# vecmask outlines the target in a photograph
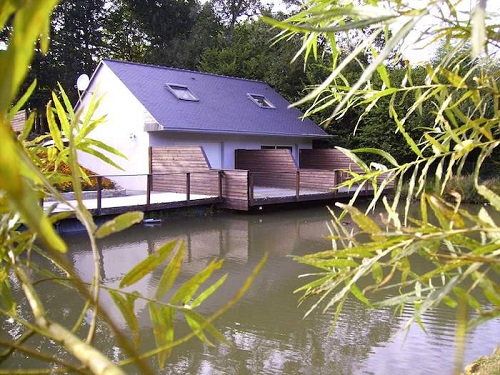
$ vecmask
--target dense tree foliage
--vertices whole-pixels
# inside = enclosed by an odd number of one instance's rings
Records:
[[[232,39],[234,30],[237,23],[242,18],[247,20],[259,15],[262,7],[262,4],[260,0],[211,0],[211,3],[215,11],[220,17],[223,23],[227,26],[226,37],[229,41]]]
[[[183,241],[174,240],[160,246],[123,276],[118,286],[104,285],[101,258],[97,240],[126,229],[143,220],[143,212],[129,212],[118,216],[98,226],[83,202],[82,182],[90,180],[78,163],[77,152],[89,153],[118,168],[103,152],[124,157],[120,152],[97,140],[86,138],[105,118],[94,114],[100,100],[93,96],[85,113],[76,112],[61,85],[57,93],[53,92],[46,110],[48,127],[54,144],[43,146],[49,135],[40,136],[30,142],[27,138],[33,125],[34,115],[28,118],[21,133],[14,135],[11,121],[33,92],[35,85],[31,85],[18,102],[15,98],[27,74],[34,53],[33,44],[39,41],[40,53],[47,53],[51,14],[58,0],[47,1],[9,2],[0,7],[0,26],[12,18],[12,29],[6,40],[6,48],[0,54],[0,171],[0,289],[1,345],[0,366],[13,357],[20,357],[19,368],[4,369],[3,373],[46,373],[125,374],[125,369],[143,374],[159,373],[174,347],[195,336],[208,345],[213,339],[225,342],[224,336],[213,327],[212,322],[243,296],[265,261],[261,262],[239,291],[223,306],[207,315],[196,310],[225,282],[227,274],[212,280],[212,275],[222,267],[224,260],[213,260],[200,272],[187,280],[178,278],[187,251]],[[54,229],[58,222],[70,216],[77,218],[86,234],[94,265],[92,276],[84,281],[64,255],[69,246]],[[79,298],[71,308],[78,310],[76,319],[49,306],[49,299],[40,286],[50,284]],[[151,333],[156,343],[154,350],[141,344],[141,329],[137,315],[137,300],[142,300],[149,312]],[[153,272],[162,273],[155,295],[143,295],[128,288]],[[100,302],[105,293],[128,326],[127,336]],[[69,202],[56,187],[70,180],[75,200]],[[115,349],[115,353],[105,353],[93,343],[97,335]],[[61,3],[62,8],[55,10],[60,27],[72,28],[56,13],[69,4]],[[42,207],[39,201],[49,197],[57,202],[50,207]],[[177,329],[180,317],[190,329],[187,333]],[[149,358],[155,358],[158,364],[153,372]],[[64,212],[54,212],[58,203],[65,207]],[[90,38],[81,43],[88,49],[92,44]]]
[[[379,122],[388,121],[384,131],[402,135],[400,142],[407,151],[404,158],[393,158],[392,151],[402,152],[394,142],[390,153],[377,146],[351,150],[340,149],[362,169],[363,174],[355,173],[342,186],[356,186],[358,193],[369,183],[376,193],[364,213],[355,208],[356,196],[347,204],[336,203],[344,212],[333,216],[331,229],[332,249],[296,258],[318,269],[312,280],[301,288],[305,299],[315,299],[309,312],[318,308],[334,310],[334,322],[340,317],[345,300],[352,296],[372,308],[394,307],[398,311],[412,311],[405,325],[406,329],[413,323],[423,324],[423,317],[431,309],[443,304],[457,310],[456,340],[458,349],[455,372],[460,373],[466,332],[487,320],[500,317],[500,291],[498,287],[500,272],[500,227],[498,221],[500,198],[498,191],[480,177],[486,162],[500,147],[499,62],[496,48],[500,41],[497,21],[487,10],[487,1],[478,1],[469,14],[460,12],[461,2],[435,1],[349,1],[341,6],[334,0],[310,1],[302,12],[282,22],[267,20],[272,24],[283,29],[282,39],[301,35],[305,44],[301,52],[311,53],[317,44],[327,40],[332,51],[339,51],[337,34],[370,26],[373,32],[343,58],[332,59],[331,74],[296,104],[310,104],[309,113],[331,112],[328,119],[341,121],[354,110],[363,109],[356,117],[366,122],[364,132],[372,138]],[[396,48],[418,29],[423,40],[433,43],[442,40],[443,54],[423,69],[414,69],[406,62],[402,71],[392,71],[387,62]],[[464,173],[470,161],[470,188],[486,202],[485,206],[474,209],[463,204],[466,194],[458,189],[449,192],[451,203],[443,196],[451,181]],[[350,76],[350,64],[356,64],[369,50],[371,57],[361,74]],[[370,46],[377,35],[388,34],[386,44],[379,52]],[[384,161],[376,165],[365,164],[360,156],[373,153]],[[370,217],[369,213],[378,204],[385,209],[379,220]],[[394,195],[388,198],[385,189],[391,181],[397,182]],[[435,23],[421,30],[417,27],[431,16],[436,17]],[[409,213],[417,199],[420,210],[415,216]],[[427,271],[416,270],[416,263],[428,265]],[[385,134],[374,141],[382,144],[390,135]],[[381,302],[372,298],[375,293],[384,297]],[[349,230],[343,225],[346,221],[353,226]]]
[[[290,14],[272,14],[258,1],[216,1],[208,2],[168,0],[139,2],[130,0],[63,0],[56,8],[51,24],[52,48],[47,56],[36,51],[24,89],[36,78],[38,82],[37,88],[27,103],[27,108],[38,113],[34,128],[36,133],[47,132],[44,106],[59,81],[67,89],[70,100],[74,103],[79,96],[74,86],[77,78],[81,73],[91,74],[101,57],[107,57],[130,61],[155,64],[265,81],[291,101],[297,101],[314,85],[325,80],[331,72],[330,62],[337,64],[352,52],[361,41],[371,39],[370,48],[366,48],[352,61],[346,65],[343,73],[347,82],[356,82],[373,59],[384,47],[391,32],[374,34],[373,29],[364,27],[335,35],[334,50],[329,36],[318,34],[316,50],[309,50],[303,55],[296,55],[304,43],[297,35],[283,42],[273,43],[277,30],[253,16],[262,14],[282,20]],[[399,132],[390,130],[391,115],[387,109],[389,99],[384,97],[374,107],[368,102],[360,101],[349,107],[341,120],[331,118],[332,110],[329,106],[308,112],[314,121],[323,126],[334,137],[322,147],[340,146],[348,148],[377,147],[392,152],[397,161],[408,162],[412,156],[404,144],[404,136]],[[426,109],[415,113],[406,119],[407,129],[415,139],[419,139],[426,128],[432,128],[436,110],[430,102],[425,102]],[[397,50],[393,50],[386,59],[387,73],[392,81],[402,82],[406,76],[406,66],[399,60]],[[410,108],[415,95],[399,94],[395,104],[402,110]],[[416,68],[411,72],[415,82],[423,83],[426,73],[425,68]],[[5,26],[0,37],[8,36],[10,28]],[[322,100],[328,101],[332,93],[323,93]],[[443,54],[439,52],[434,63],[438,64]],[[301,1],[286,1],[287,4],[300,5]],[[307,104],[301,104],[300,108],[307,111]],[[375,156],[372,160],[381,160]]]

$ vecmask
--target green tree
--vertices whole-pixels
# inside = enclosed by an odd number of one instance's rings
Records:
[[[466,330],[500,315],[500,292],[498,288],[500,269],[500,228],[489,210],[500,211],[500,197],[479,178],[485,161],[496,151],[500,141],[500,120],[496,46],[500,42],[495,20],[486,9],[487,1],[480,1],[466,18],[459,7],[460,3],[432,0],[417,3],[406,1],[353,1],[339,6],[336,1],[318,0],[308,3],[304,11],[283,22],[268,20],[271,24],[283,29],[282,39],[302,34],[304,54],[313,54],[318,41],[327,40],[334,55],[337,48],[338,34],[346,34],[352,29],[371,27],[374,33],[362,41],[344,58],[332,58],[331,74],[295,105],[311,103],[310,112],[330,107],[334,109],[332,118],[340,118],[361,103],[369,114],[381,103],[390,114],[394,130],[400,133],[413,154],[412,161],[400,162],[381,149],[342,150],[364,170],[364,174],[354,176],[346,185],[355,183],[361,188],[368,183],[374,184],[375,196],[364,214],[354,207],[355,198],[348,204],[336,204],[345,210],[333,220],[332,250],[296,259],[319,269],[316,279],[303,286],[304,298],[318,298],[311,310],[323,305],[325,309],[335,308],[335,321],[341,312],[344,300],[352,295],[370,307],[413,307],[413,313],[406,326],[418,322],[428,310],[442,303],[458,309],[457,341],[462,344]],[[436,65],[426,64],[424,82],[413,80],[415,71],[407,64],[404,79],[393,79],[385,63],[394,51],[424,21],[428,24],[420,33],[421,39],[431,44],[442,40],[444,53]],[[481,206],[476,213],[462,205],[462,197],[459,192],[453,192],[454,202],[448,203],[441,197],[448,181],[455,175],[460,175],[468,160],[473,161],[473,178],[475,189],[489,204],[489,209]],[[411,117],[420,111],[428,111],[427,102],[433,106],[434,126],[423,133],[423,138],[414,140],[407,126]],[[343,69],[368,50],[373,57],[360,76],[353,81],[346,78]],[[357,156],[372,152],[385,160],[385,166],[374,171]],[[366,215],[377,203],[382,204],[386,212],[380,225]],[[376,37],[385,33],[388,37],[385,46],[379,52],[371,47]],[[394,197],[391,202],[383,194],[388,182],[397,179]],[[428,263],[429,271],[424,274],[416,273],[412,266],[416,261]],[[420,217],[409,217],[409,209],[415,199],[419,199]],[[358,225],[357,230],[348,232],[342,224],[347,215]],[[383,293],[387,297],[380,303],[371,302],[371,293]],[[412,101],[411,106],[398,106],[398,99],[407,97]],[[456,364],[457,373],[461,368],[461,346]],[[404,184],[409,192],[405,200],[400,196]],[[436,25],[429,25],[426,17],[435,17]],[[433,193],[428,190],[428,181],[434,179]],[[378,183],[377,178],[384,175],[384,182]],[[468,309],[473,309],[475,313],[468,315]]]
[[[247,20],[253,18],[260,14],[262,6],[261,0],[211,0],[212,7],[220,17],[222,21],[227,27],[226,37],[228,41],[232,40],[235,27],[240,19]]]
[[[114,0],[109,2],[108,14],[103,24],[104,28],[103,32],[105,40],[110,49],[108,57],[129,61],[140,62],[144,62],[147,49],[149,45],[148,36],[142,28],[138,18],[134,14],[129,3],[124,0]]]
[[[105,119],[93,116],[100,99],[92,98],[87,113],[75,112],[68,97],[60,85],[58,94],[53,92],[46,111],[48,125],[54,144],[47,147],[39,146],[48,136],[41,136],[31,142],[27,139],[34,121],[33,113],[28,119],[22,132],[16,137],[11,126],[11,121],[17,111],[24,106],[36,87],[34,81],[20,100],[12,104],[27,74],[34,53],[33,44],[38,40],[42,54],[48,50],[51,13],[58,0],[6,2],[0,8],[0,24],[2,28],[9,19],[12,25],[5,49],[0,56],[0,193],[0,317],[14,326],[15,333],[2,330],[0,341],[0,364],[13,356],[22,355],[29,356],[40,361],[42,368],[24,368],[19,372],[46,373],[60,372],[66,373],[123,374],[125,365],[134,365],[143,374],[153,373],[146,362],[146,358],[155,357],[161,369],[172,348],[195,336],[209,345],[212,339],[225,341],[224,337],[212,326],[212,321],[223,313],[243,295],[263,263],[261,262],[249,279],[228,303],[209,316],[203,316],[196,310],[225,282],[226,276],[209,282],[207,288],[199,289],[224,263],[220,260],[213,260],[199,273],[185,282],[179,282],[178,276],[186,250],[182,241],[172,241],[163,245],[125,274],[118,288],[110,288],[102,284],[100,258],[96,240],[126,229],[142,220],[143,214],[139,212],[126,213],[97,226],[82,200],[82,181],[89,181],[77,162],[77,151],[90,153],[108,162],[113,163],[103,152],[124,156],[118,151],[86,136]],[[82,281],[64,255],[68,247],[65,241],[55,232],[54,224],[73,214],[86,230],[94,260],[94,273],[91,282]],[[73,321],[48,308],[37,286],[43,283],[54,283],[81,298],[79,317]],[[148,351],[141,347],[139,324],[135,312],[135,302],[142,298],[148,305],[152,328],[157,347]],[[153,298],[147,298],[136,292],[131,293],[123,289],[134,284],[151,272],[161,272],[160,282]],[[128,325],[128,337],[121,331],[100,304],[99,298],[102,293],[108,293]],[[124,354],[119,363],[114,362],[92,344],[97,335],[105,335],[104,341],[112,341]],[[56,183],[68,181],[72,183],[77,204],[69,203],[55,187]],[[45,209],[40,206],[40,199],[51,197],[70,207],[70,212],[56,213],[53,206]],[[176,317],[182,317],[192,331],[181,337],[175,328]],[[72,173],[69,177],[59,173],[58,166],[64,163],[70,167]],[[31,257],[35,253],[52,264],[48,268]],[[0,373],[12,373],[16,370],[9,369]],[[68,138],[69,144],[63,141],[63,134]]]
[[[35,113],[35,126],[34,131],[38,134],[43,134],[49,130],[45,113],[45,105],[50,100],[52,91],[57,89],[58,82],[68,89],[68,96],[72,102],[76,102],[78,95],[75,85],[77,77],[83,73],[90,74],[95,68],[100,58],[108,55],[108,44],[105,43],[102,25],[106,15],[104,7],[105,0],[63,0],[55,7],[50,25],[51,33],[51,49],[47,54],[43,53],[39,46],[35,45],[35,54],[28,75],[21,92],[25,91],[34,79],[37,79],[38,84],[34,93],[27,102],[25,108],[31,113]]]
[[[188,35],[194,24],[198,8],[198,2],[195,0],[182,1],[178,0],[146,0],[142,1],[128,0],[122,0],[126,7],[133,15],[133,19],[137,22],[139,29],[146,37],[146,43],[145,62],[161,65],[165,65],[171,55],[169,50],[170,44],[176,37]]]

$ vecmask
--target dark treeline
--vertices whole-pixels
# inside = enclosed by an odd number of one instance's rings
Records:
[[[296,36],[277,43],[272,42],[278,31],[259,19],[259,14],[281,19],[290,16],[300,2],[296,0],[284,0],[280,13],[272,13],[270,8],[259,0],[213,0],[203,3],[197,0],[62,0],[56,8],[51,23],[51,44],[49,54],[43,55],[37,51],[24,87],[37,78],[37,89],[28,102],[27,110],[36,112],[35,134],[46,133],[45,107],[53,90],[58,91],[58,82],[66,90],[73,102],[77,101],[76,79],[81,73],[91,75],[102,57],[195,70],[231,76],[265,81],[292,102],[304,96],[309,88],[323,81],[331,71],[332,53],[319,42],[317,58],[304,63],[303,56],[293,60],[304,42]],[[331,109],[314,113],[312,119],[323,126],[333,137],[325,146],[339,145],[346,148],[375,147],[391,152],[398,161],[406,162],[415,157],[406,145],[402,135],[395,132],[391,115],[382,101],[363,118],[366,105],[360,104],[352,106],[341,120],[328,121]],[[409,132],[417,141],[427,129],[433,128],[435,108],[429,102],[422,112],[416,112],[406,123]],[[364,61],[359,61],[348,68],[345,77],[352,83],[359,77],[371,57],[367,50]],[[392,82],[403,81],[406,69],[393,55],[388,64]],[[341,55],[349,53],[360,39],[367,36],[361,31],[343,38]],[[411,106],[415,98],[402,96],[399,101],[402,110]],[[425,80],[425,69],[414,69],[414,81]],[[10,28],[0,31],[0,41],[8,42]],[[384,39],[377,39],[375,47],[380,49],[384,44]]]

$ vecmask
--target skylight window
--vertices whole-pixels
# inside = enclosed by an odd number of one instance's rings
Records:
[[[180,100],[191,101],[199,101],[199,99],[191,92],[187,86],[172,84],[166,84],[166,86],[171,93],[178,99]]]
[[[249,92],[248,96],[252,101],[260,107],[263,108],[275,108],[275,107],[265,96],[256,94],[250,94]]]

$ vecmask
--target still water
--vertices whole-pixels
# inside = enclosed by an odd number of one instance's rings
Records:
[[[299,295],[293,292],[306,281],[297,277],[312,270],[295,262],[289,257],[329,249],[330,243],[325,237],[328,233],[329,214],[324,207],[253,214],[227,213],[214,217],[171,218],[156,226],[139,226],[101,241],[102,273],[105,283],[116,287],[124,273],[162,244],[174,238],[186,240],[187,254],[180,279],[186,280],[204,267],[213,258],[226,258],[224,270],[230,276],[219,291],[208,300],[201,312],[206,314],[214,311],[234,295],[265,252],[269,252],[269,261],[244,298],[215,324],[232,345],[217,344],[211,348],[195,340],[174,349],[164,370],[158,370],[155,360],[150,364],[158,373],[169,374],[432,374],[452,374],[455,351],[454,333],[455,316],[453,311],[443,307],[432,311],[423,318],[427,332],[414,325],[409,332],[401,333],[400,329],[408,317],[408,310],[399,315],[389,310],[371,310],[353,300],[348,300],[334,333],[330,333],[332,314],[317,312],[303,319],[308,305],[298,306]],[[486,323],[467,335],[466,364],[481,356],[490,354],[500,342],[500,320]],[[93,268],[92,257],[85,238],[78,234],[66,234],[66,239],[70,245],[70,259],[84,280],[91,277]],[[53,291],[47,291],[47,304],[59,312],[62,320],[71,315],[72,296],[67,292],[62,296]],[[154,346],[146,303],[138,302],[136,312],[143,329],[143,340],[149,348]],[[162,273],[151,273],[133,287],[151,297]],[[107,296],[103,294],[103,302],[124,329],[125,324]],[[117,348],[106,346],[107,342],[98,343],[107,354],[113,355]]]

